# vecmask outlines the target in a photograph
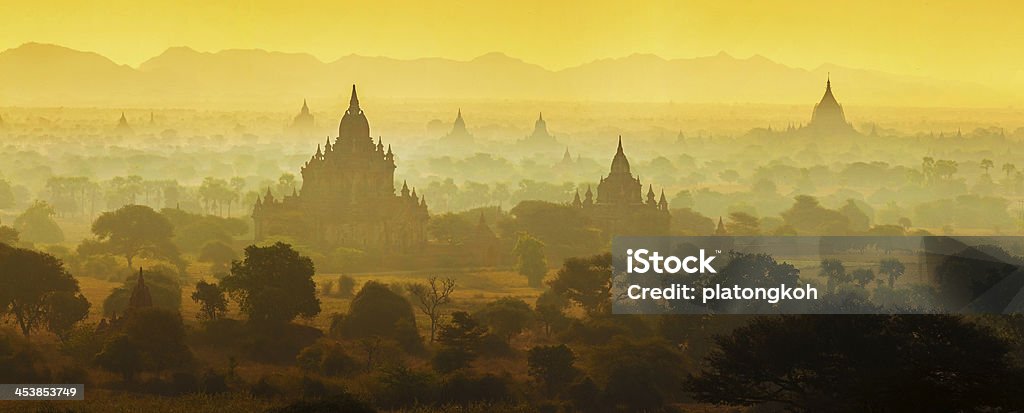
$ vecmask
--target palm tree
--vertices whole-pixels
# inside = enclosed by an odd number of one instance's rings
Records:
[[[889,259],[885,259],[880,262],[879,274],[884,274],[888,276],[888,284],[890,288],[893,288],[896,279],[904,275],[906,269],[903,263],[896,259],[893,258]]]

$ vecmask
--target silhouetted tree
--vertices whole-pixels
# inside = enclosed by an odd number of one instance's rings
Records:
[[[14,227],[20,235],[20,238],[24,241],[35,243],[59,243],[64,241],[64,233],[53,218],[56,213],[53,207],[44,201],[37,201],[14,220]]]
[[[1007,344],[987,329],[948,315],[852,315],[834,316],[797,315],[776,317],[761,317],[717,340],[717,349],[707,356],[701,374],[690,378],[687,387],[699,401],[746,406],[765,404],[781,410],[851,412],[876,411],[929,411],[1018,410],[1021,406],[1016,384],[1023,378],[1020,369],[1009,361]]]
[[[77,292],[67,291],[57,291],[51,293],[47,296],[46,321],[46,326],[48,330],[52,332],[63,342],[67,341],[69,335],[77,324],[83,320],[88,316],[91,305],[87,299],[81,294]]]
[[[551,395],[559,393],[579,375],[579,370],[575,368],[574,363],[576,358],[574,353],[565,344],[554,346],[537,346],[529,350],[528,359],[528,374],[544,386],[546,394]]]
[[[312,278],[314,274],[314,267],[311,259],[300,255],[290,245],[279,242],[267,247],[250,246],[245,249],[243,260],[232,263],[231,273],[221,281],[221,287],[239,304],[241,311],[245,313],[251,322],[276,324],[289,322],[297,317],[313,317],[321,311],[320,300],[316,296],[316,285]]]
[[[566,259],[562,267],[550,284],[552,291],[565,297],[579,305],[590,315],[600,314],[610,310],[610,302],[609,297],[611,285],[612,260],[610,254],[606,253],[587,257],[575,257]]]
[[[851,276],[846,271],[844,266],[840,260],[836,259],[823,259],[820,264],[820,274],[827,279],[827,289],[829,293],[834,293],[839,285],[843,284],[851,280]]]
[[[223,291],[217,284],[207,283],[204,279],[196,283],[195,289],[191,295],[192,300],[200,305],[200,309],[196,317],[202,321],[211,321],[220,319],[227,310],[227,300]]]
[[[169,221],[163,216],[147,206],[135,205],[127,205],[115,211],[101,214],[92,225],[92,231],[98,240],[83,242],[78,249],[80,253],[90,254],[102,252],[123,256],[126,260],[129,269],[134,269],[133,260],[137,257],[157,258],[168,260],[181,268],[184,264],[177,248],[172,242],[173,228]]]
[[[526,277],[530,286],[535,288],[540,287],[544,277],[547,272],[547,263],[544,254],[544,243],[524,232],[520,232],[512,252],[517,256],[517,271],[522,275]]]
[[[395,340],[407,350],[417,350],[422,344],[416,328],[416,323],[412,305],[406,299],[390,289],[387,285],[374,281],[367,281],[353,299],[350,305],[348,314],[333,320],[330,329],[330,334],[351,339],[358,339],[372,337],[381,337]]]
[[[485,305],[475,313],[474,318],[480,321],[490,329],[492,333],[504,339],[506,343],[510,342],[512,337],[520,333],[533,322],[533,312],[529,305],[521,299],[510,297],[502,297]]]
[[[863,287],[875,280],[875,274],[871,269],[867,268],[861,268],[855,270],[851,272],[851,276],[852,280],[862,287]]]
[[[347,298],[351,297],[355,294],[356,281],[353,277],[346,275],[340,275],[337,283],[338,287],[338,295],[343,298]]]
[[[238,258],[237,254],[233,248],[223,242],[217,241],[212,241],[203,246],[198,258],[200,262],[211,263],[211,273],[216,274],[226,272],[230,263]]]
[[[139,309],[130,313],[125,317],[123,334],[113,335],[96,358],[97,364],[108,370],[121,373],[126,381],[130,380],[136,372],[143,371],[159,372],[174,366],[182,366],[192,360],[192,354],[185,342],[185,329],[179,313],[155,307]]]
[[[879,273],[887,276],[889,288],[893,288],[896,280],[902,276],[905,272],[905,265],[897,259],[892,258],[890,259],[883,259],[880,263]]]
[[[32,331],[42,327],[52,327],[54,333],[62,334],[87,315],[88,303],[79,293],[78,283],[65,269],[62,262],[51,255],[31,250],[10,247],[5,244],[0,244],[0,313],[7,314],[12,317],[26,338]],[[81,311],[81,306],[84,301],[85,311]],[[73,299],[76,303],[70,303]]]
[[[445,374],[468,366],[477,356],[477,351],[486,333],[486,328],[482,326],[468,313],[461,311],[457,311],[451,314],[451,322],[441,327],[437,340],[443,347],[435,355],[432,361],[434,369]]]
[[[417,307],[430,321],[430,342],[433,343],[435,339],[436,329],[437,323],[441,316],[441,307],[451,302],[450,296],[455,287],[455,280],[450,278],[439,280],[438,277],[429,277],[427,284],[422,284],[418,283],[409,285],[408,290],[414,299]]]
[[[563,296],[556,293],[553,290],[549,289],[543,292],[537,299],[535,305],[536,318],[543,326],[545,335],[550,335],[553,329],[561,328],[568,324],[569,320],[564,311],[570,302]]]

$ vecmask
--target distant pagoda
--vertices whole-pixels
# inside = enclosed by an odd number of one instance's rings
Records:
[[[467,128],[460,109],[459,109],[451,130],[447,135],[442,138],[443,142],[455,144],[462,144],[471,143],[474,139],[473,135],[470,134]]]
[[[810,123],[804,129],[805,132],[809,132],[818,135],[829,135],[833,136],[852,135],[858,134],[851,124],[847,122],[843,108],[838,102],[832,92],[830,78],[827,78],[825,92],[819,103],[815,105]]]
[[[124,112],[122,112],[119,120],[116,126],[114,131],[118,134],[125,135],[133,133],[133,129],[129,124],[127,120]]]
[[[304,136],[311,136],[315,131],[315,120],[313,115],[312,115],[305,99],[304,100],[300,111],[294,118],[290,126],[290,130],[294,133]]]
[[[556,138],[548,132],[547,125],[541,112],[535,122],[535,126],[533,132],[528,136],[518,141],[519,146],[529,150],[546,150],[559,145]]]

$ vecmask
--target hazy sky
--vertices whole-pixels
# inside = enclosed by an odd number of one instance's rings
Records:
[[[188,46],[205,52],[233,48],[260,48],[279,51],[308,52],[327,62],[347,54],[377,55],[401,58],[444,57],[465,60],[496,50],[554,70],[606,57],[620,57],[635,53],[652,53],[668,58],[711,55],[723,51],[743,58],[757,53],[790,65],[812,69],[825,61],[847,66],[986,83],[1024,85],[1024,6],[1014,1],[930,1],[868,0],[846,1],[668,1],[660,2],[608,1],[463,1],[443,0],[404,2],[374,0],[350,1],[105,1],[101,2],[0,0],[0,48],[4,49],[32,41],[57,44],[100,53],[120,63],[136,65],[172,46]]]

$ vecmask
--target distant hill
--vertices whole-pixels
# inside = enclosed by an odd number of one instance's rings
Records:
[[[226,50],[213,53],[199,52],[186,47],[174,47],[134,68],[118,64],[98,54],[32,42],[0,53],[0,105],[65,106],[97,105],[102,106],[227,106],[242,103],[294,102],[302,98],[343,98],[353,82],[369,97],[406,99],[476,99],[711,102],[720,103],[771,103],[812,104],[820,97],[826,76],[831,73],[835,93],[843,104],[910,106],[1002,106],[1019,103],[1016,95],[973,84],[944,81],[829,65],[810,70],[790,67],[758,55],[743,60],[723,53],[713,56],[671,60],[647,54],[599,60],[555,72],[499,53],[490,53],[465,62],[434,57],[408,60],[351,55],[326,63],[308,54],[272,52],[261,50]]]

